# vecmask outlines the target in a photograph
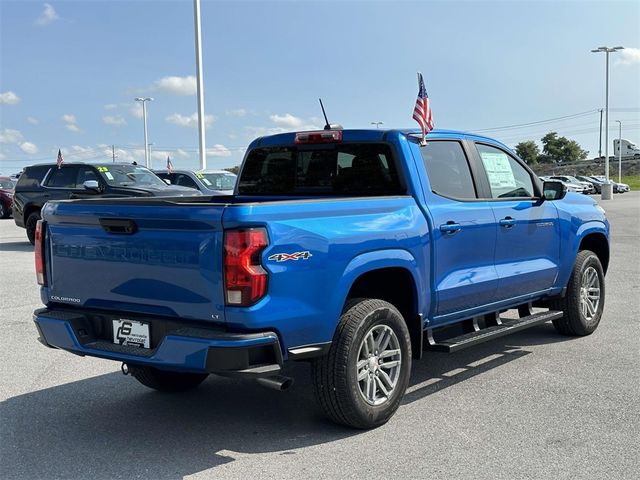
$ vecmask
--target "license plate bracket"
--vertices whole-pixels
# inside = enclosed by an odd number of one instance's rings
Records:
[[[127,319],[112,319],[113,333],[113,343],[116,344],[126,346],[131,346],[148,349],[150,348],[150,331],[149,324],[139,321]]]

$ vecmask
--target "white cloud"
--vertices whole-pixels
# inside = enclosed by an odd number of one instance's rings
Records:
[[[130,105],[128,110],[130,115],[134,117],[139,119],[143,118],[143,111],[141,103],[137,102],[131,105]]]
[[[211,156],[212,157],[227,157],[231,156],[231,152],[228,148],[221,144],[215,144],[211,147],[206,149],[206,153],[207,157]]]
[[[0,160],[4,160],[6,157],[6,155],[4,153],[0,152]]]
[[[303,125],[304,121],[302,118],[296,117],[288,113],[282,115],[274,114],[276,115],[270,115],[270,120],[277,125],[285,127],[293,128],[297,128]]]
[[[0,132],[0,143],[11,144],[16,144],[22,141],[23,137],[22,133],[20,131],[12,129],[5,129]]]
[[[8,91],[6,92],[0,93],[0,104],[13,105],[19,103],[21,100],[19,96],[12,91]]]
[[[198,116],[196,112],[191,115],[187,116],[177,113],[170,115],[165,118],[166,122],[185,127],[198,128]],[[204,119],[205,127],[207,128],[211,126],[215,120],[215,116],[208,114],[210,115],[205,115]]]
[[[30,142],[24,142],[19,145],[19,148],[25,153],[31,155],[38,153],[38,149],[36,145]]]
[[[105,124],[109,125],[118,126],[122,126],[127,124],[126,120],[121,116],[120,115],[116,115],[114,116],[104,116],[102,119]]]
[[[60,18],[53,7],[53,6],[48,3],[44,3],[44,7],[42,12],[38,18],[33,22],[37,25],[43,26],[52,23]]]
[[[65,122],[65,126],[67,130],[78,133],[79,132],[81,132],[81,130],[77,124],[77,120],[74,114],[64,114],[61,119]]]
[[[620,51],[616,55],[617,59],[616,60],[616,65],[627,65],[640,64],[640,48],[626,48]]]
[[[28,123],[32,124],[33,125],[38,125],[40,122],[37,118],[29,116],[27,119]]]
[[[235,117],[242,117],[246,116],[247,113],[246,109],[240,108],[238,109],[234,109],[228,110],[224,113],[228,116]]]
[[[105,106],[104,104],[104,109],[107,110],[112,110],[117,108],[119,106],[116,104],[106,104]]]
[[[196,80],[195,76],[188,76],[184,77],[174,76],[167,76],[169,77],[164,77],[154,82],[154,88],[171,94],[186,96],[195,95],[197,91],[196,84]]]

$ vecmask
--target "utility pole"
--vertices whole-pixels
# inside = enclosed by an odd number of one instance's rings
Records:
[[[150,157],[148,145],[147,124],[147,114],[146,103],[154,99],[150,97],[141,98],[143,97],[136,97],[134,101],[138,101],[142,103],[143,112],[144,134],[145,163],[146,168],[150,168]]]
[[[619,152],[618,157],[618,170],[619,182],[617,183],[621,183],[621,165],[622,153],[621,134],[622,122],[619,120],[615,120],[619,125],[619,139],[618,148]],[[615,148],[614,150],[614,155],[615,153]]]
[[[195,32],[196,66],[197,97],[198,117],[199,149],[200,169],[205,171],[206,167],[205,125],[204,112],[204,90],[203,83],[202,60],[201,33],[200,6],[200,0],[194,0],[194,16]]]
[[[112,160],[114,164],[115,162],[115,145],[112,145]]]
[[[600,109],[600,118],[599,137],[599,159],[602,158],[602,125],[603,113],[603,109]]]

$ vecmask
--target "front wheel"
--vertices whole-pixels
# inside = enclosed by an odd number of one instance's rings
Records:
[[[9,212],[7,208],[6,209],[4,205],[0,200],[0,218],[4,219],[9,217]]]
[[[605,298],[605,279],[603,270],[600,260],[594,252],[587,250],[583,250],[578,252],[571,276],[568,285],[565,297],[550,301],[550,309],[564,311],[563,317],[553,321],[554,326],[560,334],[575,336],[584,336],[593,333],[597,328],[603,313]]]
[[[376,427],[386,423],[397,410],[408,385],[411,367],[411,348],[409,332],[401,313],[390,303],[376,299],[358,299],[348,303],[340,318],[329,353],[315,360],[311,367],[315,392],[323,411],[331,420],[347,426],[364,429]]]
[[[132,376],[142,384],[148,387],[159,391],[168,392],[182,392],[190,390],[197,387],[208,377],[208,374],[187,373],[161,370],[152,367],[144,366],[130,366],[130,372]]]

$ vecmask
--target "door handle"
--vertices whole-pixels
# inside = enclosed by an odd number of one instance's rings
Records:
[[[456,233],[461,230],[461,225],[452,221],[448,221],[446,224],[442,224],[439,228],[441,232],[451,235]]]
[[[508,216],[499,221],[500,226],[507,228],[511,228],[515,225],[516,221],[515,219],[509,216]]]

